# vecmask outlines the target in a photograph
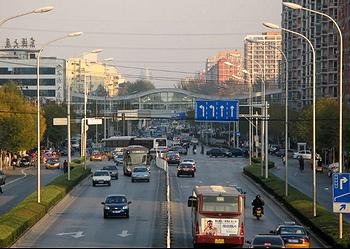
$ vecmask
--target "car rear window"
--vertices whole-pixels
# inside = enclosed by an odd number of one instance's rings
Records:
[[[147,170],[147,168],[134,168],[133,172],[146,172]]]
[[[193,165],[191,164],[180,164],[180,167],[183,168],[193,168]]]
[[[115,166],[106,166],[108,167],[103,167],[103,170],[117,170],[117,167]]]
[[[267,246],[268,244],[271,245],[270,248],[275,247],[281,247],[283,246],[283,242],[281,238],[275,237],[258,237],[253,240],[253,245],[256,246]]]
[[[280,230],[280,234],[283,235],[304,235],[306,234],[304,228],[300,227],[281,227]]]

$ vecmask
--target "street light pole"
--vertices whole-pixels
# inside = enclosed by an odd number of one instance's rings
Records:
[[[44,7],[33,10],[29,12],[27,12],[20,14],[7,18],[4,19],[0,21],[0,27],[4,24],[10,20],[20,17],[32,14],[36,14],[40,13],[39,14],[48,12],[54,9],[53,8],[52,6],[46,6],[48,7]]]
[[[313,56],[313,214],[315,218],[317,215],[317,198],[316,177],[316,54],[315,49],[312,43],[307,37],[300,33],[287,29],[280,27],[277,25],[270,23],[264,23],[263,25],[268,28],[273,29],[280,29],[286,32],[288,32],[298,36],[302,38],[307,41],[310,46],[312,50]]]
[[[74,37],[79,36],[83,33],[81,32],[77,32],[75,33],[71,33],[62,37],[55,39],[44,44],[37,54],[37,148],[38,146],[37,153],[37,170],[38,174],[37,183],[37,189],[38,193],[37,198],[37,202],[40,203],[41,201],[41,149],[41,141],[40,136],[41,138],[40,119],[40,58],[43,51],[46,47],[55,42],[70,37]]]
[[[339,173],[343,173],[343,35],[341,29],[335,19],[328,15],[324,13],[304,7],[298,4],[287,2],[283,2],[282,4],[287,7],[296,10],[302,10],[310,12],[327,18],[332,21],[336,28],[339,34],[340,43],[339,66]],[[340,239],[344,238],[343,237],[343,215],[339,213],[339,227]]]

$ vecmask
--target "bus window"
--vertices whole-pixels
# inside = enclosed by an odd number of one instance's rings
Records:
[[[202,211],[203,212],[218,212],[235,213],[239,213],[239,204],[238,197],[234,196],[203,196]]]

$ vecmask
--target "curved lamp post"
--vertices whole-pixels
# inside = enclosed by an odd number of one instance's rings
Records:
[[[343,140],[342,142],[343,136],[343,82],[343,35],[341,30],[338,24],[335,20],[335,19],[328,15],[324,13],[301,6],[301,5],[289,2],[283,2],[282,4],[285,6],[294,10],[302,10],[316,14],[327,18],[332,21],[336,28],[339,34],[340,43],[339,64],[339,119],[339,173],[343,173]],[[343,236],[342,232],[342,214],[340,214],[340,238],[341,240]]]
[[[40,169],[41,163],[41,156],[40,125],[40,58],[43,51],[46,47],[55,42],[66,38],[79,36],[83,33],[81,32],[74,32],[76,33],[71,33],[62,37],[52,40],[44,44],[39,51],[37,57],[37,148],[38,146],[37,153],[37,161],[38,181],[37,185],[38,183],[37,189],[38,193],[37,198],[37,202],[40,203],[41,201],[41,173]]]
[[[313,168],[313,214],[315,218],[317,215],[317,199],[316,178],[316,127],[316,54],[314,46],[308,38],[302,34],[291,30],[280,27],[277,25],[270,23],[263,23],[264,26],[271,29],[280,29],[286,32],[288,32],[298,36],[302,38],[307,41],[310,46],[312,50],[313,56],[313,163],[314,167]]]
[[[288,196],[288,129],[288,91],[289,87],[288,82],[288,61],[286,56],[284,52],[278,47],[274,45],[268,45],[268,46],[276,49],[280,52],[283,57],[285,61],[285,110],[285,168],[286,166],[285,173],[285,196]],[[246,38],[247,41],[253,43],[258,43],[256,44],[263,43],[263,42],[258,41],[248,38]]]
[[[45,13],[50,11],[54,8],[51,6],[47,6],[45,7],[40,8],[36,9],[35,9],[29,12],[27,12],[20,14],[4,19],[0,21],[0,26],[1,26],[8,21],[16,18],[32,14]]]

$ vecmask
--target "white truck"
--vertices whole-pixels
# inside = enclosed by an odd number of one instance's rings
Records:
[[[95,171],[92,177],[92,182],[93,186],[96,186],[98,184],[108,184],[106,185],[111,186],[111,177],[109,171],[103,170],[98,170],[96,171]]]

